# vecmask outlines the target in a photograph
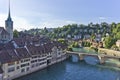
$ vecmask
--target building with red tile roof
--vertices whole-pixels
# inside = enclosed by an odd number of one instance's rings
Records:
[[[7,43],[2,45],[1,47],[0,45],[0,62],[2,65],[1,67],[3,71],[3,78],[6,79],[13,79],[21,76],[25,74],[26,73],[34,72],[35,71],[48,66],[57,62],[64,60],[66,58],[65,53],[63,50],[66,49],[67,46],[61,43],[56,41],[52,41],[48,38],[44,37],[34,37],[35,36],[31,37],[23,38],[18,38],[14,39]]]

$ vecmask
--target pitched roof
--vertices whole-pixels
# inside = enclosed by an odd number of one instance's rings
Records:
[[[26,49],[24,48],[17,48],[15,49],[16,51],[17,56],[21,59],[30,57],[30,55]]]
[[[2,27],[0,27],[0,34],[3,35],[9,35],[9,33]]]
[[[44,48],[41,46],[39,46],[27,45],[27,47],[31,55],[32,53],[32,55],[43,54],[44,52]]]
[[[12,58],[8,53],[6,50],[2,50],[1,52],[0,50],[0,62],[3,63],[7,63],[12,62]]]
[[[8,54],[12,57],[12,61],[16,61],[20,60],[19,56],[17,55],[13,49],[9,49],[8,51],[7,49]]]
[[[18,45],[16,46],[23,47],[24,47],[25,43],[26,40],[23,38],[15,38],[12,40],[16,42],[15,43]]]
[[[15,49],[15,48],[12,42],[9,42],[3,46],[6,50],[11,49]]]
[[[40,41],[39,45],[36,46],[36,45],[29,43],[33,40],[30,38],[22,38],[14,39],[14,40],[9,42],[3,45],[0,45],[0,62],[3,63],[7,63],[15,61],[22,59],[31,57],[33,55],[45,54],[46,53],[52,52],[53,47],[56,46],[58,48],[66,49],[64,48],[68,47],[66,45],[56,41],[50,41],[50,39],[47,39],[43,37],[44,38],[39,38],[38,41]],[[14,47],[14,45],[13,41],[18,45],[20,46],[18,47]],[[26,46],[25,44],[28,40],[28,44]]]

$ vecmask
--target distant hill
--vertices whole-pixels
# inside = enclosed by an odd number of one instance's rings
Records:
[[[87,25],[79,24],[72,24],[64,25],[63,27],[53,28],[46,28],[46,27],[43,29],[32,29],[24,31],[26,33],[36,35],[45,35],[51,38],[73,38],[80,39],[91,38],[92,36],[97,34],[98,36],[98,34],[102,36],[103,37],[105,37],[107,35],[111,35],[113,27],[113,24],[115,24],[115,23],[109,24],[105,22],[104,22],[100,24],[95,24],[91,23]]]

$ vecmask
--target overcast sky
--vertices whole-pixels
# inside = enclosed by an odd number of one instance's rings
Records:
[[[91,22],[96,23],[104,22],[104,21],[109,23],[114,22],[120,22],[120,0],[11,0],[11,15],[14,22],[14,29],[21,30],[33,28],[40,28],[49,27],[47,28],[53,27],[57,27],[62,26],[66,24],[78,23],[79,24],[87,24]],[[0,0],[0,26],[4,26],[5,23],[4,22],[8,16],[8,0]]]

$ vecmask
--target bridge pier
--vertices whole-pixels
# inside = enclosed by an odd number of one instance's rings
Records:
[[[104,64],[105,62],[105,58],[101,56],[98,55],[98,57],[100,64]]]
[[[102,54],[92,54],[79,52],[68,52],[70,51],[67,52],[68,56],[77,55],[79,60],[84,60],[84,57],[87,56],[91,56],[96,57],[99,61],[100,64],[104,64],[107,58],[108,59],[118,59],[119,62],[120,60],[120,56],[113,56]]]
[[[80,61],[84,60],[84,55],[80,54],[79,53]]]
[[[103,60],[104,59],[100,60],[100,64],[104,64],[106,62]]]

